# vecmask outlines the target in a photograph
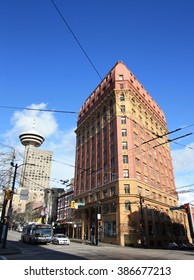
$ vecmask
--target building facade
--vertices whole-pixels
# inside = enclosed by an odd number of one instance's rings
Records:
[[[187,231],[188,223],[185,212],[181,210],[171,211],[170,208],[178,206],[178,197],[176,192],[170,148],[168,141],[168,130],[164,114],[157,104],[123,62],[119,61],[111,70],[82,106],[78,116],[76,134],[76,158],[75,181],[75,201],[82,204],[75,212],[75,216],[81,220],[81,238],[117,244],[135,246],[139,244],[151,247],[161,247],[173,240],[179,243],[184,242],[189,238]]]
[[[74,186],[71,182],[68,187],[62,192],[58,194],[58,200],[57,215],[57,219],[55,225],[55,230],[53,230],[57,233],[58,232],[63,233],[69,237],[75,237],[74,232],[74,226],[76,226],[74,218],[73,213],[71,206],[72,200],[73,202],[74,190]]]

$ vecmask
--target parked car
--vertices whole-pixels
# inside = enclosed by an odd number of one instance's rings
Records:
[[[20,224],[17,228],[18,233],[19,232],[22,232],[23,230],[23,226],[20,226]]]
[[[177,249],[180,247],[174,242],[170,242],[167,246],[168,249]]]
[[[183,243],[180,245],[181,250],[182,249],[184,249],[185,247],[185,249],[189,247],[187,244]]]
[[[52,239],[52,243],[55,244],[57,244],[70,245],[70,241],[68,237],[63,234],[55,234]]]

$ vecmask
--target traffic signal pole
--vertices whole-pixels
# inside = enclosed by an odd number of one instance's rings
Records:
[[[98,202],[97,209],[96,224],[96,246],[98,246],[99,242],[99,221],[101,218],[100,210],[99,201]]]
[[[143,212],[143,204],[144,200],[141,195],[141,194],[139,195],[140,201],[139,200],[140,206],[140,210],[141,216],[142,228],[143,242],[143,246],[146,246],[146,239],[145,224]]]

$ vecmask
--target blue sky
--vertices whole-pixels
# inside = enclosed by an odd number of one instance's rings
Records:
[[[77,113],[87,98],[98,85],[103,77],[108,73],[118,60],[122,60],[162,109],[166,117],[169,131],[182,128],[179,132],[170,135],[170,139],[194,132],[193,90],[194,86],[194,0],[125,0],[121,1],[109,0],[74,0],[70,1],[60,0],[9,0],[0,2],[0,106],[15,107],[23,108],[28,107],[75,112],[66,114],[18,110],[0,107],[0,143],[9,145],[23,151],[17,136],[22,132],[32,128],[33,119],[36,119],[36,127],[46,138],[42,148],[54,151],[53,158],[56,160],[52,175],[53,180],[70,179],[74,174],[74,168],[75,130],[77,118]],[[190,135],[171,143],[175,180],[178,188],[194,184],[194,136]],[[194,200],[194,193],[189,192],[179,196],[180,200],[188,202]],[[71,30],[71,32],[64,22],[53,4],[54,1]]]

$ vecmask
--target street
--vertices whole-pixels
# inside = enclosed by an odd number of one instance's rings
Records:
[[[123,247],[115,245],[100,243],[99,246],[88,245],[74,242],[72,240],[70,245],[56,245],[52,244],[42,245],[32,245],[24,243],[20,240],[21,233],[14,231],[9,230],[8,235],[7,244],[12,247],[17,247],[22,252],[18,254],[10,254],[2,255],[0,250],[0,260],[194,260],[194,250],[180,250],[145,249],[139,248]]]

